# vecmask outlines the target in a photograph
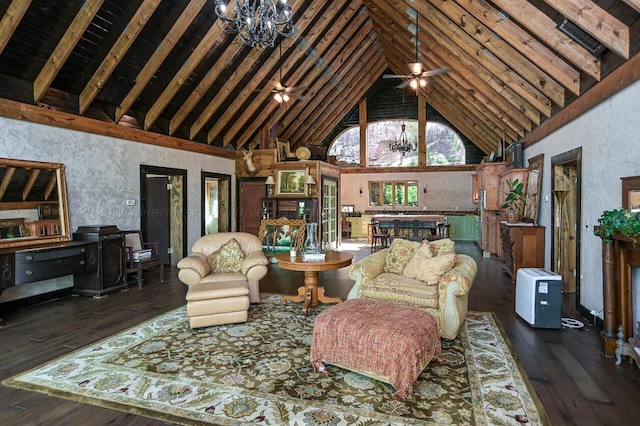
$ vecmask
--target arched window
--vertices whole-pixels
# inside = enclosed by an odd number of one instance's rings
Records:
[[[404,154],[390,150],[389,142],[399,139],[403,120],[386,120],[368,124],[367,133],[368,165],[372,167],[390,167],[413,166],[418,165],[418,156],[417,151],[411,151]],[[465,164],[465,149],[462,140],[454,130],[444,124],[436,122],[427,122],[427,165],[452,165]],[[338,136],[331,145],[328,155],[336,156],[340,166],[347,167],[355,167],[360,166],[359,126],[355,126],[348,129]],[[408,141],[416,145],[418,136],[417,120],[404,120]]]

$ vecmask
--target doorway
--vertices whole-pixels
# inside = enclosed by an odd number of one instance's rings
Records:
[[[321,209],[322,231],[322,239],[323,249],[328,250],[333,250],[337,248],[338,242],[338,231],[337,227],[338,223],[338,183],[336,179],[326,177],[322,177]]]
[[[227,175],[207,172],[201,172],[202,204],[202,235],[206,235],[221,232],[227,232],[231,231],[231,176]]]
[[[141,230],[144,241],[157,242],[159,254],[166,265],[176,266],[179,260],[186,256],[186,235],[187,231],[186,208],[187,189],[186,185],[187,171],[183,170],[145,165],[140,165],[140,172],[140,199]]]
[[[551,158],[552,176],[552,188],[553,199],[551,224],[553,224],[552,237],[552,253],[553,271],[562,275],[563,293],[575,293],[575,307],[577,307],[580,297],[580,251],[581,231],[578,225],[581,221],[581,147]]]
[[[258,235],[262,218],[263,200],[266,194],[265,178],[248,178],[239,180],[238,191],[238,201],[239,210],[238,214],[239,226],[239,231]]]

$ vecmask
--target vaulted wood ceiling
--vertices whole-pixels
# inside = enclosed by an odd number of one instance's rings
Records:
[[[420,92],[426,101],[486,154],[494,150],[499,139],[520,140],[639,53],[640,0],[363,0],[306,1],[290,0],[297,32],[293,38],[279,38],[275,47],[261,50],[243,45],[237,36],[223,33],[215,17],[213,0],[0,0],[0,98],[33,105],[217,147],[236,149],[255,145],[274,135],[291,142],[292,146],[328,143],[325,138],[362,99],[387,70],[407,75],[407,64],[415,61],[415,10],[419,15],[419,59],[428,69],[449,67],[451,72],[432,78],[428,87]],[[272,100],[273,81],[279,80],[280,69],[286,86],[307,86],[303,100],[292,99],[284,108]],[[566,18],[603,46],[601,51],[593,55],[557,27]]]

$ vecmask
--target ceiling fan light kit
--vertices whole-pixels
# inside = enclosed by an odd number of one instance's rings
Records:
[[[238,34],[244,43],[253,47],[258,46],[262,48],[273,47],[277,35],[291,37],[295,34],[296,30],[292,23],[293,11],[285,0],[275,2],[271,0],[236,0],[232,12],[232,17],[227,16],[227,7],[222,0],[215,0],[215,12],[220,21],[221,27],[225,33]],[[280,8],[276,3],[281,4]]]

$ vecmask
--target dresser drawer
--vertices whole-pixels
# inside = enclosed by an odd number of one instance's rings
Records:
[[[45,280],[49,279],[74,274],[86,270],[86,247],[74,247],[55,250],[33,251],[17,252],[15,255],[15,284],[21,284]]]

